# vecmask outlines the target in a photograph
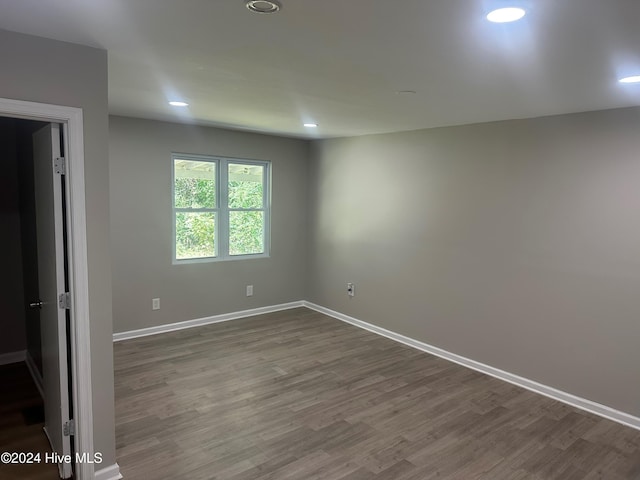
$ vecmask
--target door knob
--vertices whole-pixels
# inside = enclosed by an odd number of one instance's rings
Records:
[[[29,306],[32,308],[36,308],[41,309],[43,302],[39,300],[38,301],[30,303]]]

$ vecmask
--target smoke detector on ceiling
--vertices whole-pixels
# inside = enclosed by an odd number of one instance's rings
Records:
[[[274,0],[246,0],[246,6],[248,10],[255,13],[264,14],[270,14],[278,12],[281,8],[281,4]]]

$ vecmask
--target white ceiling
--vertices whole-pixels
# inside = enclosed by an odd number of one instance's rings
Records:
[[[513,24],[492,24],[483,19],[486,11],[504,0],[282,0],[283,10],[274,16],[249,13],[242,0],[0,0],[0,28],[104,48],[109,51],[109,101],[112,114],[232,127],[289,136],[318,137],[346,136],[640,105],[640,85],[621,85],[616,80],[623,75],[640,74],[640,0],[530,0],[528,16]],[[188,110],[168,106],[169,99],[184,99],[190,103]],[[318,122],[319,128],[310,131],[301,125],[306,121]],[[413,95],[397,94],[402,90],[415,90]]]

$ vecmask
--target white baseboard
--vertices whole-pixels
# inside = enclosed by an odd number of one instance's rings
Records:
[[[303,301],[303,306],[334,318],[431,354],[491,376],[545,396],[583,410],[636,429],[640,430],[640,418],[632,415],[551,387],[459,355],[391,331],[309,302]]]
[[[20,351],[11,352],[3,354],[0,354],[0,365],[4,365],[22,362],[25,361],[26,350],[22,350]]]
[[[25,357],[25,362],[27,366],[33,380],[43,400],[44,400],[43,380],[41,375],[37,368],[36,364],[28,350],[27,349]]]
[[[123,332],[113,333],[113,340],[114,342],[152,335],[164,333],[206,325],[216,323],[224,322],[252,316],[286,310],[303,306],[303,301],[297,301],[288,303],[269,306],[218,315],[168,324]]]
[[[119,466],[116,462],[115,464],[109,466],[95,471],[94,478],[96,480],[116,480],[124,478],[120,473]]]

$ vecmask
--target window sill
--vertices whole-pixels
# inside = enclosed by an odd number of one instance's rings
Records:
[[[175,265],[196,264],[201,263],[213,263],[233,261],[248,260],[270,258],[270,255],[266,253],[261,254],[256,254],[240,255],[224,257],[210,257],[187,259],[173,259],[172,264]]]

